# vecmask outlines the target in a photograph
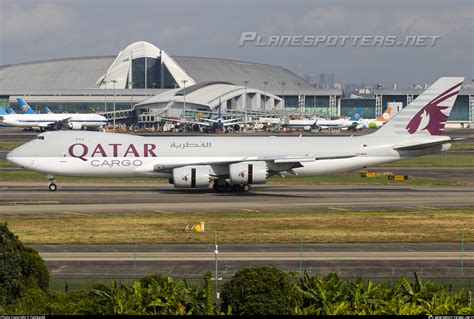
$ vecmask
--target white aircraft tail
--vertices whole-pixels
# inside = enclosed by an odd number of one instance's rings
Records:
[[[434,136],[441,135],[464,79],[463,77],[444,77],[439,79],[407,106],[398,113],[386,124],[373,134],[379,135]]]

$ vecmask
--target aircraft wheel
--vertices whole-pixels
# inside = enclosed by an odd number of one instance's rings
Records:
[[[249,192],[251,188],[252,187],[248,184],[244,185],[243,186],[243,191],[245,192]]]
[[[57,185],[54,183],[50,183],[48,186],[50,191],[56,191],[57,189]]]

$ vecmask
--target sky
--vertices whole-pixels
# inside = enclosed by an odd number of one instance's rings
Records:
[[[335,81],[343,84],[354,83],[380,83],[387,87],[396,82],[399,87],[407,87],[414,83],[430,83],[442,76],[464,76],[469,83],[474,77],[474,0],[432,0],[410,1],[363,0],[355,1],[252,0],[177,0],[169,1],[145,0],[0,0],[0,65],[69,57],[116,55],[119,51],[135,41],[148,41],[171,55],[195,56],[224,58],[279,65],[287,68],[299,75],[325,73],[334,73]],[[255,32],[262,37],[262,44],[271,36],[392,36],[403,41],[408,36],[437,36],[436,45],[399,47],[337,45],[299,46],[260,46],[253,42],[246,42],[244,46],[238,46],[243,32]]]

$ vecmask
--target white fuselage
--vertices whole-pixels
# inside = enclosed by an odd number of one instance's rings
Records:
[[[61,131],[40,134],[37,139],[23,145],[8,154],[7,159],[27,169],[51,175],[80,176],[153,176],[169,178],[172,173],[157,169],[161,167],[176,167],[188,165],[210,165],[217,176],[228,174],[228,163],[248,161],[265,161],[271,171],[286,175],[315,176],[355,170],[360,168],[388,163],[403,158],[423,155],[442,150],[442,146],[413,151],[397,151],[392,148],[397,142],[370,136],[346,137],[235,137],[201,136],[149,137],[110,133]],[[298,167],[292,168],[291,158],[303,159]],[[285,160],[281,163],[273,160],[283,155]],[[321,158],[305,162],[305,158]]]
[[[107,120],[103,116],[96,114],[11,114],[9,115],[4,115],[0,116],[0,125],[4,126],[17,127],[45,128],[49,126],[53,126],[57,123],[65,122],[68,125],[82,127],[98,127],[107,125]]]

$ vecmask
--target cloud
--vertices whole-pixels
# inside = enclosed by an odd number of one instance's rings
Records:
[[[73,13],[68,9],[53,3],[44,1],[36,3],[28,2],[3,3],[0,15],[1,22],[1,33],[2,41],[16,41],[32,39],[38,36],[43,36],[48,33],[63,33],[70,27]]]

